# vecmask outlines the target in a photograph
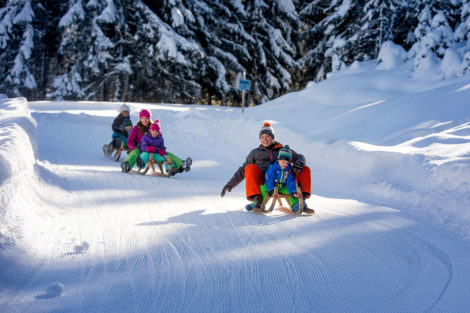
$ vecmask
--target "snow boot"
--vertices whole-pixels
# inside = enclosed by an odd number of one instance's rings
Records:
[[[175,168],[174,168],[170,171],[169,175],[170,173],[170,176],[175,176],[178,172],[179,174],[180,170]]]
[[[136,165],[140,168],[144,168],[145,166],[145,162],[140,158],[142,157],[138,156],[136,161]]]
[[[123,161],[125,162],[122,162],[120,166],[122,170],[122,172],[128,173],[130,170],[130,166],[128,162],[127,161]]]
[[[302,214],[302,210],[300,210],[300,208],[299,203],[294,203],[296,204],[292,205],[291,209],[294,214]]]
[[[254,201],[253,210],[257,212],[264,212],[263,208],[262,207],[263,200],[261,195],[255,195],[254,197]]]
[[[303,213],[311,215],[315,214],[315,211],[312,209],[308,207],[306,207],[303,209]]]
[[[189,172],[190,170],[190,168],[192,164],[192,160],[189,156],[185,161],[183,161],[184,166],[184,170],[185,172]]]
[[[310,196],[310,194],[306,192],[302,192],[303,199],[304,203],[303,213],[311,215],[315,214],[315,211],[307,206],[306,199],[306,198]]]
[[[104,144],[103,147],[103,152],[106,157],[109,157],[111,153],[112,149],[112,147],[108,144]]]
[[[254,198],[253,202],[245,206],[245,210],[248,211],[263,212],[263,209],[261,208],[262,204],[262,196],[260,195],[255,195]]]

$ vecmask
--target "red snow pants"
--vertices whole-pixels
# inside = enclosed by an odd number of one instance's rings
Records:
[[[253,196],[257,195],[261,195],[260,186],[264,184],[265,180],[264,173],[259,169],[257,165],[253,164],[248,164],[245,168],[246,192],[246,196],[249,201],[253,200]],[[311,191],[311,172],[309,166],[304,166],[298,175],[294,174],[302,192],[306,192],[310,195],[306,198],[310,197]]]

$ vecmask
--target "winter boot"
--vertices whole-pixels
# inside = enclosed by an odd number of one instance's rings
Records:
[[[262,207],[261,209],[262,203],[262,199],[261,195],[255,195],[252,203],[248,204],[245,206],[245,210],[248,211],[263,212]]]
[[[255,195],[254,197],[254,201],[253,210],[257,212],[264,212],[263,208],[262,207],[263,200],[261,195]]]
[[[140,155],[138,158],[137,156],[136,164],[139,168],[143,168],[145,167],[145,163],[144,162],[141,158]]]
[[[192,160],[189,156],[185,161],[183,161],[185,165],[184,168],[185,172],[189,172],[190,170],[190,168],[192,164]]]
[[[176,168],[173,168],[170,172],[170,174],[169,172],[170,176],[175,176],[178,172],[179,174],[180,170]]]
[[[122,162],[120,166],[122,170],[122,172],[128,173],[130,170],[130,166],[128,162],[127,161],[123,161],[125,162]]]
[[[112,147],[108,144],[104,144],[103,147],[103,152],[106,157],[109,157],[110,153],[111,155]]]
[[[311,215],[315,214],[315,211],[307,206],[306,199],[306,198],[310,196],[310,194],[306,192],[302,192],[303,199],[304,203],[303,213]]]
[[[308,205],[306,203],[304,199],[304,205],[305,207],[303,209],[303,213],[311,215],[315,214],[315,211],[312,209],[306,206]]]
[[[294,214],[302,214],[302,211],[300,209],[299,203],[294,203],[296,204],[292,205],[291,209]]]

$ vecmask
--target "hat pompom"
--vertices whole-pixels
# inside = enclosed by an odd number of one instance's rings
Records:
[[[154,130],[160,133],[160,127],[159,123],[154,123],[150,126],[150,130]]]
[[[263,126],[266,127],[271,127],[271,124],[269,122],[265,122]]]

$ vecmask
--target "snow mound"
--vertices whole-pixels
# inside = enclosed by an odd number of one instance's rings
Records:
[[[63,294],[65,289],[64,285],[58,282],[56,282],[51,284],[46,288],[46,289],[44,294],[39,295],[35,298],[40,299],[49,299],[59,297]]]
[[[0,225],[0,247],[4,248],[11,247],[14,243],[14,238],[18,238],[19,234],[11,232],[17,232],[18,221],[22,219],[21,215],[17,210],[13,210],[14,204],[14,198],[19,194],[18,190],[21,185],[29,180],[32,175],[36,158],[37,145],[36,142],[36,122],[31,115],[25,98],[16,98],[14,99],[0,99],[0,169],[0,219],[2,222]]]
[[[89,243],[85,241],[84,241],[79,245],[75,245],[74,248],[74,252],[77,254],[83,254],[89,250]]]
[[[389,70],[397,68],[402,65],[406,62],[407,54],[403,47],[395,44],[391,41],[386,41],[382,46],[379,52],[377,63],[378,64],[377,68],[381,70]]]

